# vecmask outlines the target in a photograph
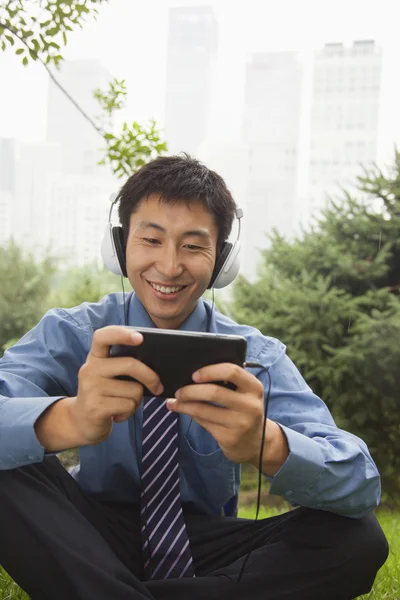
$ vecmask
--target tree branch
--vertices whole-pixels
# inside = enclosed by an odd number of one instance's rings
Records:
[[[85,112],[56,78],[55,77],[52,72],[35,49],[31,47],[23,37],[18,34],[18,32],[8,25],[0,21],[0,29],[8,30],[12,34],[19,39],[19,41],[25,45],[29,52],[32,52],[47,71],[51,79],[54,83],[68,99],[81,114],[97,132],[104,140],[104,131],[99,127],[95,123]]]

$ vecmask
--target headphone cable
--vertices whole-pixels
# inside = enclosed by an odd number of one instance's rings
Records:
[[[268,374],[269,384],[264,406],[263,430],[259,457],[256,514],[254,521],[255,524],[258,519],[261,501],[262,477],[262,462],[264,450],[268,410],[272,381],[271,376],[269,372],[269,368],[257,362],[245,362],[242,368],[256,369],[260,369]],[[122,274],[121,281],[123,297],[124,317],[125,326],[129,325],[127,316],[128,310],[124,285]],[[140,477],[139,453],[136,431],[136,413],[133,417],[136,457],[138,472]],[[240,570],[236,583],[240,582],[244,572],[247,563],[254,549],[255,543],[254,539],[253,546],[247,555]],[[212,289],[212,307],[208,319],[207,332],[210,332],[215,303],[214,289]],[[147,506],[145,506],[146,518],[144,527],[148,544],[149,562],[149,567],[151,571],[151,550],[149,537],[146,525],[147,515]],[[191,419],[185,435],[185,441],[187,442],[187,436],[193,419]]]
[[[148,567],[150,571],[150,579],[151,577],[152,569],[151,556],[152,552],[150,542],[147,526],[148,514],[147,505],[144,500],[144,504],[145,518],[143,519],[144,527],[144,531],[146,538],[149,563]],[[136,411],[133,415],[134,444],[136,452],[135,455],[139,478],[141,479],[141,467],[139,463],[139,449],[137,433]],[[121,281],[123,297],[124,313],[124,318],[125,326],[128,326],[128,308],[126,300],[126,296],[123,279],[123,275],[121,275]],[[142,509],[141,510],[140,497],[139,499],[139,508],[140,514]]]
[[[264,407],[263,430],[262,435],[258,468],[258,489],[257,494],[256,515],[254,520],[254,524],[257,522],[258,518],[261,500],[262,478],[262,462],[264,450],[268,410],[272,381],[271,376],[269,372],[269,368],[257,362],[244,362],[244,368],[259,369],[267,373],[269,380],[267,395],[266,395]],[[242,566],[236,583],[240,583],[246,565],[255,546],[256,539],[254,539],[252,547],[245,559]]]

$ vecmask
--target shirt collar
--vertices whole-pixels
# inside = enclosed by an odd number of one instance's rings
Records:
[[[197,302],[195,308],[185,321],[180,325],[179,330],[188,331],[207,331],[208,318],[207,311],[204,300],[201,297]],[[145,327],[154,328],[155,326],[145,308],[135,293],[133,291],[129,304],[129,316],[128,321],[129,325],[139,327]]]

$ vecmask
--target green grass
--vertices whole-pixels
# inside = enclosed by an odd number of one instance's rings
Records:
[[[400,595],[400,513],[391,514],[386,512],[378,512],[377,517],[388,539],[390,546],[390,554],[388,560],[380,570],[377,576],[373,589],[369,594],[359,597],[359,600],[398,600]],[[29,600],[29,598],[0,567],[0,600]],[[256,511],[252,508],[242,508],[239,515],[241,517],[254,519]],[[259,518],[263,518],[279,514],[283,511],[272,508],[267,511],[263,509],[260,510]]]

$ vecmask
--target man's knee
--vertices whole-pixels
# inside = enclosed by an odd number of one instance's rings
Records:
[[[389,548],[386,538],[374,514],[371,513],[360,519],[353,519],[322,511],[312,511],[306,510],[301,527],[296,537],[300,534],[311,546],[322,551],[321,560],[325,556],[330,564],[336,588],[336,598],[354,598],[370,591],[378,571],[387,559]]]
[[[360,568],[361,572],[364,573],[367,579],[370,574],[372,580],[371,586],[375,578],[377,572],[385,562],[389,553],[389,546],[386,538],[374,514],[371,513],[357,521],[357,528],[354,528],[354,559],[356,563]]]
[[[389,546],[385,536],[374,514],[371,513],[361,519],[349,519],[343,518],[342,525],[343,542],[342,543],[343,569],[340,576],[343,584],[343,591],[348,598],[355,598],[370,591],[374,583],[376,575],[388,557]]]

